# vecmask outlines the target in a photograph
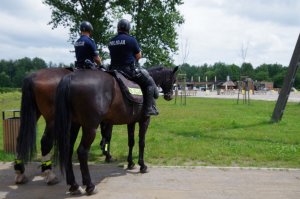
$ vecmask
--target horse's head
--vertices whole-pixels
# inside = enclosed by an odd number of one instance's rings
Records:
[[[176,81],[176,73],[178,69],[178,66],[176,66],[176,67],[172,69],[160,67],[161,68],[151,69],[149,71],[150,75],[152,76],[157,86],[160,86],[164,95],[164,99],[169,101],[170,100],[173,98],[173,87]]]

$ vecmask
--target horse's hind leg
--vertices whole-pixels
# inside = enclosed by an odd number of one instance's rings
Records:
[[[15,176],[15,183],[18,184],[24,184],[28,182],[28,179],[25,174],[24,175],[25,169],[24,162],[22,160],[18,159],[16,159],[14,163]]]
[[[128,135],[128,144],[129,150],[127,159],[128,165],[128,167],[127,167],[129,170],[134,169],[135,164],[134,164],[132,156],[132,153],[135,142],[134,138],[135,124],[136,123],[131,123],[133,124],[129,124],[127,125]]]
[[[91,182],[90,171],[89,173],[88,162],[88,155],[91,145],[93,142],[95,138],[96,132],[96,128],[89,128],[83,127],[82,130],[83,131],[81,141],[77,150],[78,157],[80,164],[80,168],[82,176],[82,179],[83,185],[86,185],[86,189],[85,190],[88,195],[95,193],[95,185]]]
[[[77,195],[82,193],[83,192],[81,188],[77,183],[75,180],[75,179],[72,162],[72,158],[74,145],[77,138],[80,126],[76,124],[72,123],[71,129],[70,132],[70,143],[69,158],[67,162],[66,169],[65,167],[66,172],[66,176],[67,184],[70,185],[69,191],[71,195]]]
[[[53,185],[58,183],[59,181],[55,174],[52,170],[52,164],[50,152],[53,146],[53,139],[54,127],[53,122],[48,122],[47,121],[45,130],[41,140],[41,144],[42,160],[42,165],[41,167],[45,182],[49,185]]]
[[[25,174],[25,167],[24,163],[17,154],[17,157],[14,162],[15,177],[15,183],[18,184],[24,184],[28,182],[28,179],[26,175]],[[30,116],[30,118],[36,116],[35,123],[35,125],[41,115],[38,111],[34,111],[36,112],[29,114]],[[28,127],[32,124],[25,123],[27,124],[23,126],[25,126],[24,129],[20,129],[20,130],[19,134],[22,130],[25,134],[29,133],[25,130],[31,129]],[[22,146],[19,145],[19,142],[17,142],[17,150],[18,152],[18,148]],[[30,108],[34,107],[32,105],[28,107],[32,107]],[[23,105],[26,107],[28,106]],[[25,112],[27,113],[27,111],[26,110]],[[28,111],[29,112],[30,112],[29,110]]]
[[[112,157],[110,153],[110,143],[112,135],[112,131],[113,125],[112,125],[108,123],[101,122],[101,134],[102,138],[100,143],[100,147],[103,153],[104,156],[105,154],[105,160],[106,162],[110,162],[112,161]]]
[[[144,155],[145,141],[145,137],[148,126],[150,121],[150,117],[147,117],[146,119],[140,122],[139,123],[139,158],[138,163],[140,166],[140,172],[142,173],[146,173],[147,171],[147,167],[144,162]]]

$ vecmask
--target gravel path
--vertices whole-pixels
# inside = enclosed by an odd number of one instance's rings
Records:
[[[230,99],[234,99],[237,100],[238,98],[238,92],[236,91],[232,91],[224,92],[224,94],[217,95],[217,91],[212,91],[214,92],[209,91],[205,92],[206,91],[188,91],[187,94],[192,97],[214,98]],[[272,91],[269,91],[265,92],[256,92],[253,96],[251,93],[250,97],[250,101],[253,100],[258,100],[273,101],[277,101],[279,94],[278,96],[278,92]],[[296,92],[291,92],[289,97],[288,100],[290,102],[300,102],[300,91]],[[243,97],[247,97],[240,94],[239,99],[240,99],[240,103],[242,103]]]
[[[300,199],[300,169],[264,169],[242,168],[190,167],[186,168],[178,167],[149,167],[149,173],[144,174],[140,174],[137,169],[132,171],[128,171],[123,168],[113,164],[95,165],[91,165],[90,168],[93,181],[96,185],[98,192],[97,194],[90,196],[83,195],[79,196],[71,196],[66,193],[67,187],[64,179],[61,176],[61,183],[47,187],[40,176],[40,170],[35,162],[26,167],[26,172],[30,179],[26,185],[14,185],[14,171],[11,163],[4,163],[0,165],[0,198],[11,199],[58,199],[62,198],[117,199],[195,199],[203,198],[208,199]],[[78,165],[75,165],[76,178],[79,184],[81,179]]]

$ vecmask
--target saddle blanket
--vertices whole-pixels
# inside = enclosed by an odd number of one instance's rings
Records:
[[[142,104],[143,102],[143,96],[142,91],[139,85],[136,83],[124,77],[124,75],[119,72],[115,71],[111,72],[112,71],[108,72],[113,75],[116,79],[119,84],[119,85],[124,96],[130,101],[137,104]]]

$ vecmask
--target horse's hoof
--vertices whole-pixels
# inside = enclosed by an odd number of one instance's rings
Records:
[[[128,164],[127,168],[128,170],[132,170],[135,169],[135,164],[133,163],[129,163],[131,164]]]
[[[146,165],[142,166],[140,168],[140,173],[147,173],[148,172],[147,167]]]
[[[105,161],[106,163],[110,163],[114,161],[115,160],[111,157],[113,156],[108,155],[110,156],[106,156]]]
[[[18,185],[22,184],[26,184],[28,182],[28,178],[24,175],[26,174],[23,174],[17,173],[15,177],[15,184],[19,184]]]
[[[54,185],[59,183],[60,182],[58,178],[56,177],[51,180],[47,182],[47,185]]]
[[[96,188],[95,189],[95,185],[90,185],[92,186],[87,186],[85,190],[87,195],[92,195],[97,193],[98,192]]]
[[[48,169],[49,170],[45,170],[42,175],[43,176],[45,181],[47,185],[54,185],[60,182],[59,181],[58,179],[52,170]]]
[[[72,195],[80,195],[84,193],[84,191],[80,186],[76,185],[72,185],[69,189],[69,194]]]

